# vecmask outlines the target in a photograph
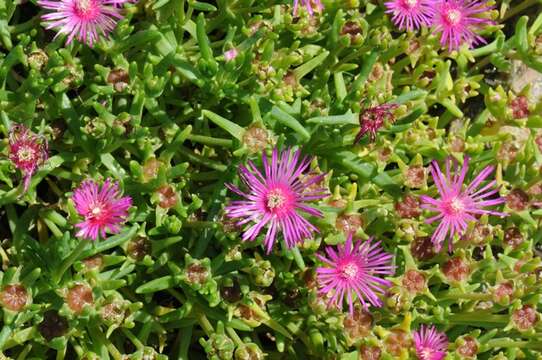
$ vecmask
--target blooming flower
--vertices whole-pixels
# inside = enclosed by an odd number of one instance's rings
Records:
[[[477,44],[486,42],[481,36],[477,35],[474,31],[493,22],[489,19],[477,17],[481,14],[493,8],[484,2],[480,2],[475,0],[440,0],[434,4],[434,9],[433,24],[436,30],[441,33],[441,38],[440,42],[443,47],[446,46],[450,51],[459,49],[461,44],[466,43],[471,47]]]
[[[334,291],[328,303],[340,308],[346,296],[348,300],[349,308],[351,315],[354,309],[353,297],[354,293],[365,308],[369,307],[367,301],[374,306],[378,307],[382,306],[382,301],[377,297],[377,293],[383,294],[385,288],[391,285],[390,281],[380,278],[379,275],[392,275],[395,267],[389,263],[393,256],[383,251],[379,242],[374,243],[371,238],[363,243],[357,242],[353,245],[351,232],[347,238],[346,243],[342,246],[338,245],[338,252],[330,247],[326,247],[327,258],[319,254],[315,255],[328,267],[318,267],[316,271],[320,288],[319,292],[323,294]]]
[[[457,175],[458,165],[455,161],[454,175],[451,175],[451,157],[446,160],[446,177],[441,171],[436,161],[432,162],[430,169],[431,174],[440,195],[440,199],[434,199],[425,195],[420,196],[422,203],[421,207],[438,213],[437,215],[426,220],[428,224],[440,219],[440,223],[434,233],[431,240],[439,251],[448,233],[449,235],[449,249],[452,250],[452,240],[455,234],[463,235],[468,226],[467,221],[476,220],[476,216],[484,214],[501,216],[505,216],[508,214],[484,209],[485,207],[504,203],[505,199],[498,196],[499,188],[491,189],[497,181],[492,181],[478,189],[480,185],[493,171],[494,166],[487,166],[477,175],[470,185],[463,189],[463,185],[468,169],[469,158],[465,157],[464,163],[461,172]]]
[[[419,29],[422,25],[429,26],[434,12],[431,0],[393,0],[385,3],[387,8],[386,13],[392,14],[392,20],[395,25],[401,29],[410,31]]]
[[[224,58],[226,62],[228,62],[234,60],[238,55],[238,50],[235,48],[233,48],[229,50],[224,52]]]
[[[42,18],[46,23],[46,29],[59,28],[57,36],[64,34],[68,35],[67,44],[70,44],[75,37],[78,41],[88,44],[91,48],[98,39],[100,35],[107,37],[110,32],[114,29],[118,20],[122,18],[120,7],[129,0],[38,0],[38,5],[53,12],[43,15]]]
[[[132,199],[128,196],[122,198],[118,187],[118,183],[112,183],[110,179],[107,179],[101,188],[97,183],[92,180],[85,180],[74,192],[73,199],[77,211],[85,220],[75,225],[80,229],[75,236],[96,240],[100,234],[101,238],[106,238],[106,230],[112,233],[116,233],[120,232],[120,226],[125,220],[128,215],[128,210],[132,204]]]
[[[383,126],[386,119],[393,119],[393,115],[391,111],[399,105],[390,103],[380,105],[363,110],[360,114],[359,119],[360,126],[360,130],[355,139],[354,143],[358,143],[365,134],[369,133],[369,137],[371,141],[374,141],[376,138],[377,131]]]
[[[307,157],[300,159],[300,150],[293,153],[290,149],[280,153],[276,148],[273,152],[270,165],[266,156],[262,157],[265,173],[263,174],[258,170],[253,162],[249,161],[247,167],[240,165],[240,178],[248,188],[247,194],[231,184],[227,184],[227,188],[246,199],[239,201],[233,201],[225,208],[227,217],[242,219],[236,223],[241,226],[250,222],[255,223],[243,233],[242,239],[253,241],[264,227],[268,226],[264,242],[268,254],[271,250],[278,231],[282,232],[287,246],[292,247],[303,239],[311,236],[313,231],[318,231],[316,227],[299,214],[300,211],[314,216],[322,217],[322,212],[304,204],[308,201],[322,199],[328,195],[325,189],[321,188],[307,191],[309,186],[320,182],[326,174],[311,177],[302,175],[308,168],[312,159]]]
[[[322,11],[324,7],[320,0],[301,0],[302,5],[306,8],[310,15],[313,15],[314,12],[313,7],[315,6],[317,9],[317,11]],[[294,7],[293,12],[294,16],[297,16],[299,3],[300,0],[294,0]]]
[[[9,134],[9,157],[15,166],[15,167],[19,169],[23,175],[23,187],[25,192],[27,191],[30,184],[31,177],[37,169],[40,166],[48,159],[48,144],[46,138],[34,133],[23,125],[18,124],[12,127]]]
[[[443,332],[439,332],[434,326],[429,327],[423,324],[419,330],[414,332],[413,335],[417,356],[419,360],[442,360],[446,355],[446,350],[448,346],[448,340],[446,336]]]

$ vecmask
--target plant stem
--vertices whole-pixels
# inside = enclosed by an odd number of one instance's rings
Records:
[[[507,11],[501,20],[503,22],[516,15],[529,7],[537,4],[539,0],[527,0]]]
[[[71,254],[63,261],[58,271],[54,273],[53,278],[53,283],[58,284],[64,274],[67,270],[78,258],[85,249],[88,243],[88,240],[80,240],[76,248],[72,250]]]

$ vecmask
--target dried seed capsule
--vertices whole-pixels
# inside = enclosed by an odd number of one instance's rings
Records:
[[[409,293],[415,294],[423,292],[426,286],[426,280],[424,274],[418,271],[413,269],[408,269],[405,273],[402,280],[402,284]]]
[[[110,72],[107,78],[107,82],[111,84],[112,84],[116,91],[121,92],[125,90],[128,86],[130,81],[129,74],[123,69],[118,68],[111,71]]]
[[[82,312],[85,306],[93,304],[93,298],[92,289],[86,285],[79,284],[69,289],[67,294],[66,299],[68,306],[74,313],[79,314]]]
[[[360,358],[362,360],[380,360],[381,356],[381,349],[375,346],[366,345],[362,345],[360,348],[359,352]]]
[[[243,136],[243,142],[246,146],[250,153],[259,153],[265,150],[267,146],[270,142],[269,135],[267,130],[257,126],[250,126],[246,131]]]
[[[523,243],[523,237],[519,229],[520,228],[518,228],[514,226],[506,229],[504,235],[504,241],[505,243],[513,248],[516,248]]]
[[[513,283],[509,281],[500,284],[495,288],[494,293],[494,298],[496,302],[500,303],[504,302],[507,298],[510,299],[513,293],[514,289]]]
[[[459,338],[456,342],[458,346],[457,345],[456,351],[459,356],[466,358],[475,358],[478,351],[478,345],[476,339],[470,336],[464,336],[466,337]]]
[[[25,288],[22,284],[11,284],[6,286],[5,286],[0,295],[0,301],[4,307],[12,311],[18,311],[22,310],[27,303],[28,299],[28,294]]]
[[[444,274],[449,281],[457,281],[457,282],[465,280],[469,277],[470,273],[470,268],[468,264],[463,259],[459,257],[455,257],[447,261],[444,265],[442,269]]]
[[[85,266],[87,270],[96,269],[100,269],[103,265],[103,256],[99,254],[96,255],[91,257],[86,258],[82,261]]]
[[[385,341],[386,351],[394,356],[401,356],[402,351],[408,351],[411,345],[411,340],[409,334],[402,330],[398,329],[393,329],[386,339]]]
[[[356,233],[358,229],[359,229],[363,226],[363,222],[362,218],[360,214],[342,214],[337,217],[336,222],[336,228],[345,234]]]
[[[140,261],[147,255],[151,254],[152,249],[152,245],[150,241],[145,237],[139,236],[129,242],[126,249],[126,252],[128,256],[135,260]]]
[[[404,177],[404,183],[406,187],[413,188],[419,188],[423,187],[426,181],[426,171],[424,167],[419,165],[409,166],[403,175]]]
[[[161,163],[160,161],[153,157],[146,160],[143,165],[143,179],[145,182],[149,182],[151,180],[155,179],[158,175],[158,171],[160,167]]]
[[[398,215],[402,218],[416,218],[421,215],[420,202],[418,198],[412,195],[406,195],[403,199],[395,203],[395,209]]]
[[[514,311],[512,315],[512,320],[517,329],[521,331],[525,331],[531,329],[535,325],[538,320],[538,315],[536,311],[532,305],[523,305],[523,307]]]
[[[159,202],[159,206],[162,208],[167,209],[174,207],[177,203],[178,202],[178,198],[177,194],[172,186],[168,185],[163,185],[156,191],[158,195]]]
[[[343,322],[344,329],[346,330],[347,334],[350,339],[356,339],[367,336],[370,332],[372,328],[373,322],[373,318],[370,313],[364,310],[365,309],[355,308],[353,314],[347,314]]]
[[[261,349],[256,344],[252,343],[248,343],[238,347],[235,352],[234,357],[235,355],[235,360],[264,360],[264,355]]]
[[[529,106],[527,98],[524,96],[519,96],[517,97],[511,101],[510,106],[513,116],[515,119],[519,119],[527,117],[530,113],[528,108]]]
[[[506,197],[506,203],[509,208],[516,211],[521,211],[525,210],[528,206],[529,202],[529,197],[527,193],[520,189],[513,189]]]
[[[431,241],[430,237],[417,237],[411,244],[410,250],[412,255],[419,261],[426,261],[430,259],[436,255],[433,243]]]

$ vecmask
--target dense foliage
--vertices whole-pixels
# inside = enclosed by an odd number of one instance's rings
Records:
[[[295,1],[247,0],[142,0],[135,2],[104,0],[63,0],[71,9],[54,0],[0,0],[0,252],[1,358],[24,359],[306,359],[315,358],[338,359],[539,359],[542,355],[541,287],[542,253],[542,18],[540,1],[465,2],[457,0],[424,1],[432,13],[410,23],[392,17],[390,3],[362,0]],[[74,22],[55,23],[56,15],[90,17],[96,3],[109,9],[100,34],[84,33]],[[438,18],[446,4],[472,4],[463,33],[444,33],[459,13]]]

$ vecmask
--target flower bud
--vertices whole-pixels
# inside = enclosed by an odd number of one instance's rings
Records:
[[[102,268],[103,264],[103,257],[100,253],[91,257],[89,257],[83,260],[82,261],[85,266],[86,270],[98,269],[98,270]]]
[[[78,284],[68,290],[66,298],[67,303],[69,308],[76,314],[80,314],[87,305],[93,305],[93,296],[92,289],[86,285]]]
[[[514,287],[512,282],[508,281],[500,284],[495,287],[493,297],[495,302],[499,303],[500,304],[506,305],[509,303],[514,291]]]
[[[355,307],[353,314],[347,314],[343,322],[344,329],[345,329],[347,334],[350,339],[355,340],[365,337],[369,334],[372,328],[373,324],[373,318],[370,313],[363,309]]]
[[[151,254],[152,246],[147,237],[139,236],[129,242],[126,248],[126,254],[131,258],[137,261],[141,261],[146,255]]]
[[[235,346],[234,342],[226,335],[222,334],[212,333],[207,341],[201,341],[202,344],[207,354],[209,359],[231,360],[233,357]]]
[[[159,188],[156,192],[158,195],[159,205],[161,208],[168,209],[173,207],[177,205],[178,200],[178,196],[174,189],[171,185],[164,185]]]
[[[250,276],[252,281],[256,286],[267,287],[271,285],[275,277],[275,273],[274,269],[269,261],[265,260],[256,260],[250,270]]]
[[[235,360],[264,360],[264,354],[260,348],[256,344],[252,343],[248,343],[238,347],[235,352]]]
[[[29,65],[37,70],[41,70],[43,67],[47,65],[49,59],[47,53],[41,49],[38,49],[30,53],[28,57],[28,61]]]
[[[22,284],[11,284],[4,287],[4,289],[0,293],[0,301],[3,307],[9,310],[17,312],[22,310],[28,302],[28,294],[25,288]]]
[[[101,307],[100,311],[100,315],[104,322],[109,325],[114,324],[121,324],[125,317],[125,311],[122,306],[122,304],[117,301],[113,301],[106,304]]]
[[[387,352],[393,356],[400,357],[403,353],[406,354],[411,345],[411,340],[409,334],[402,330],[398,329],[393,329],[390,333],[385,340],[385,347]]]

